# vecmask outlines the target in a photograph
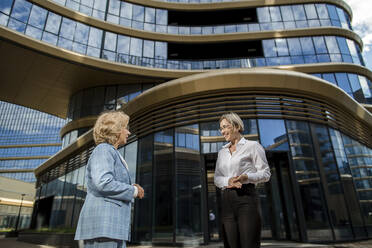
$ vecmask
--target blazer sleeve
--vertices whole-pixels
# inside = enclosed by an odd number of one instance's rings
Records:
[[[99,194],[105,197],[117,200],[128,201],[133,200],[135,191],[134,186],[126,183],[115,180],[114,173],[114,167],[115,161],[114,152],[113,148],[107,145],[98,145],[95,149],[89,162],[92,180],[92,185]]]

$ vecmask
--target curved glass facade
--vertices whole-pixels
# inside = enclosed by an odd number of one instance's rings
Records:
[[[372,104],[372,84],[370,80],[364,76],[352,73],[324,73],[320,74],[311,74],[323,79],[335,85],[336,85],[342,89],[353,98],[360,103],[368,104]]]
[[[364,65],[359,46],[353,41],[344,37],[332,36],[320,36],[296,38],[269,39],[262,41],[262,47],[256,48],[263,51],[264,56],[256,57],[235,58],[216,60],[173,60],[168,57],[168,43],[131,37],[102,30],[61,16],[24,0],[15,0],[14,3],[10,0],[0,5],[0,24],[14,30],[25,34],[31,37],[68,50],[76,52],[81,54],[117,62],[148,67],[175,69],[207,69],[240,68],[263,66],[296,64],[326,62],[349,62]]]
[[[144,83],[137,83],[139,84],[119,85],[114,85],[91,88],[82,90],[76,93],[71,97],[67,117],[67,121],[79,119],[88,116],[94,116],[100,113],[105,110],[112,110],[117,109],[128,103],[132,99],[140,94],[144,91],[154,86],[154,84]]]
[[[8,177],[29,182],[35,182],[35,177],[32,171],[61,149],[61,140],[59,136],[59,131],[65,123],[63,119],[56,117],[31,109],[0,101],[0,176]]]
[[[240,32],[250,32],[270,30],[280,30],[302,28],[326,26],[332,26],[345,28],[351,30],[350,17],[344,10],[336,6],[329,4],[298,4],[277,6],[250,8],[247,11],[252,9],[256,11],[257,20],[247,24],[216,25],[212,26],[205,25],[201,26],[190,26],[170,25],[168,19],[168,10],[149,7],[118,0],[98,1],[78,1],[52,0],[55,2],[82,13],[106,21],[123,26],[148,31],[163,33],[187,35],[218,34]]]
[[[121,85],[114,85],[91,88],[82,90],[75,94],[71,97],[67,117],[67,122],[90,116],[98,116],[102,111],[118,109],[126,104],[135,97],[142,93],[144,91],[154,86],[154,84],[144,83],[137,83],[139,84]],[[91,128],[86,127],[71,131],[65,134],[62,138],[62,148],[63,148],[72,143],[80,136]]]
[[[272,177],[269,183],[258,185],[263,217],[263,238],[317,241],[337,241],[371,237],[372,223],[370,217],[371,202],[369,193],[372,189],[369,179],[371,172],[370,164],[372,157],[372,150],[338,131],[324,125],[302,121],[275,119],[244,119],[246,138],[259,141],[265,148],[272,173]],[[134,180],[145,188],[146,196],[143,200],[136,202],[132,230],[133,236],[132,241],[137,242],[198,244],[220,240],[218,220],[219,212],[218,206],[219,194],[213,183],[213,176],[217,152],[225,142],[218,132],[219,126],[217,122],[202,122],[156,132],[130,143],[120,150],[131,167],[130,170]],[[53,205],[50,226],[75,227],[79,215],[68,211],[74,206],[81,208],[81,203],[86,193],[83,177],[86,164],[86,159],[92,148],[77,155],[80,159],[72,158],[54,170],[58,170],[70,163],[72,170],[66,167],[66,175],[57,176],[53,170],[43,175],[39,181],[39,201],[54,194],[59,194],[61,199],[67,198],[70,203]],[[56,185],[60,188],[68,186],[72,190],[56,192]],[[215,214],[216,219],[208,219],[210,211]],[[73,195],[80,196],[71,201]]]

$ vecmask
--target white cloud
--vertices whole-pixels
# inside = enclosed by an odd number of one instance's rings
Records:
[[[370,14],[371,10],[371,1],[369,0],[345,0],[345,1],[352,9],[353,13],[353,17],[352,24],[355,31],[355,32],[359,34],[363,40],[365,46],[363,51],[368,52],[372,47],[372,15]]]

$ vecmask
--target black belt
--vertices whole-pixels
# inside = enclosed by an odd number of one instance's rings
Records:
[[[253,192],[255,189],[255,184],[248,183],[250,184],[243,184],[241,188],[227,188],[224,190],[232,190],[240,192]]]

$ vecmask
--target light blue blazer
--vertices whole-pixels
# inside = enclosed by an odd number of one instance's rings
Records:
[[[86,171],[87,191],[87,195],[84,204],[80,213],[79,219],[75,235],[75,240],[83,240],[104,237],[121,240],[130,240],[130,231],[131,203],[134,197],[133,195],[135,190],[132,185],[128,169],[123,163],[117,150],[111,144],[103,143],[97,146],[93,151],[89,159]]]

